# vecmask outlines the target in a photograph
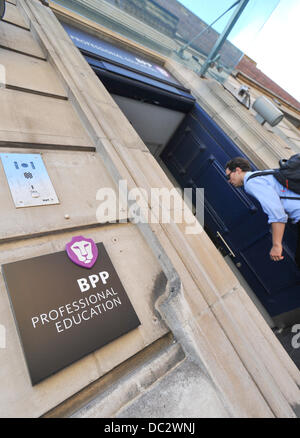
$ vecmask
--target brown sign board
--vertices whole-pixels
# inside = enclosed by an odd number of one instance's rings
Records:
[[[140,322],[102,242],[98,244],[98,258],[91,269],[87,269],[72,262],[65,251],[55,253],[2,265],[2,269],[28,368],[32,384],[36,384],[54,373],[107,344],[139,326]]]

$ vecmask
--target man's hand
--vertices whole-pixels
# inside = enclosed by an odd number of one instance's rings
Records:
[[[272,223],[272,241],[273,245],[270,252],[270,256],[271,260],[275,261],[279,261],[283,259],[282,252],[283,251],[282,244],[283,235],[285,230],[285,223]]]
[[[271,247],[270,256],[271,260],[275,261],[279,261],[285,258],[282,255],[282,245],[280,244],[275,244],[277,245],[273,245],[272,249]]]

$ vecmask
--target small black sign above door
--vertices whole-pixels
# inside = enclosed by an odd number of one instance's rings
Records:
[[[139,326],[140,322],[133,308],[115,269],[102,243],[95,244],[90,240],[77,235],[67,246],[68,250],[2,265],[2,269],[23,348],[32,384],[35,384],[86,355],[98,349]]]

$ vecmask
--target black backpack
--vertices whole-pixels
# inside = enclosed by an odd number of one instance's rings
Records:
[[[264,175],[272,174],[280,184],[281,184],[286,188],[300,195],[300,154],[296,154],[287,159],[283,159],[279,161],[279,168],[268,171],[264,171],[258,172],[249,176],[248,181],[252,178]],[[279,197],[285,199],[300,199],[300,197]]]

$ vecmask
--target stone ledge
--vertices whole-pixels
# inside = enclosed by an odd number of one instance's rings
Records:
[[[170,332],[116,367],[111,371],[59,405],[43,415],[44,418],[66,418],[72,416],[83,416],[83,414],[98,408],[107,395],[118,391],[123,392],[119,387],[120,382],[138,375],[142,378],[146,377],[146,367],[153,371],[153,379],[158,378],[179,362],[184,359],[184,354]],[[121,394],[122,402],[127,398],[127,402],[131,400],[130,394]],[[144,378],[144,391],[150,383],[151,385],[151,380]],[[120,399],[117,404],[120,408]],[[171,357],[168,356],[171,351]]]

